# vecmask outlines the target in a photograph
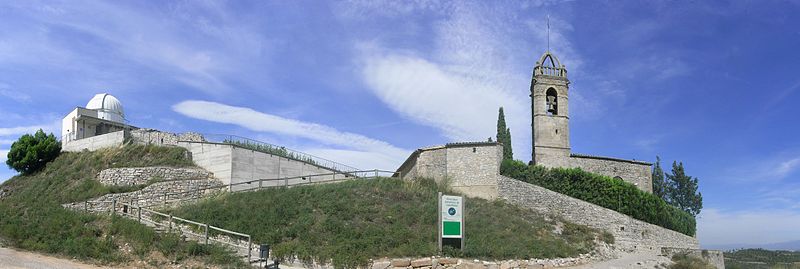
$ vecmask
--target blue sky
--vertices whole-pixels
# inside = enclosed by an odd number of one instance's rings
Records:
[[[235,134],[283,145],[364,169],[379,168],[393,170],[416,148],[456,141],[484,140],[494,135],[497,108],[504,105],[517,159],[528,161],[531,149],[529,88],[532,66],[547,47],[546,16],[551,16],[550,48],[569,69],[572,152],[654,161],[657,154],[668,168],[673,160],[683,161],[688,174],[699,178],[705,206],[698,223],[700,244],[768,243],[800,239],[800,105],[800,2],[796,1],[431,1],[329,1],[310,1],[152,1],[3,1],[0,5],[0,116],[0,161],[18,135],[40,128],[59,134],[59,119],[76,106],[84,106],[94,93],[108,92],[122,100],[130,124],[168,131]],[[13,171],[0,168],[0,180],[13,176]]]

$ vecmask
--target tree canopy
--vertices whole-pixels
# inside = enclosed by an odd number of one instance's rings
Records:
[[[40,129],[34,135],[26,134],[20,137],[17,141],[13,143],[7,157],[6,164],[11,168],[23,174],[30,174],[43,168],[49,162],[56,158],[59,154],[61,150],[61,144],[51,132],[48,136]]]
[[[503,160],[513,160],[513,151],[511,143],[511,139],[510,128],[507,127],[504,114],[503,107],[500,107],[498,117],[497,124],[497,128],[496,141],[502,144],[504,148],[503,153]]]

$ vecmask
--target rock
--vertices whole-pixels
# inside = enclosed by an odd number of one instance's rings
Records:
[[[515,261],[507,261],[502,263],[501,262],[499,269],[510,269],[519,267],[519,263]]]
[[[488,263],[490,264],[486,264],[486,268],[489,269],[499,269],[499,266],[495,263]]]
[[[395,259],[391,261],[392,268],[393,267],[407,267],[411,265],[411,260],[406,258],[402,258],[404,259]]]
[[[432,264],[432,262],[430,258],[423,258],[419,259],[411,261],[411,267],[416,268],[420,267],[431,266]]]
[[[464,262],[455,267],[458,269],[486,269],[486,266],[481,263],[468,262]]]
[[[388,268],[391,264],[391,262],[387,261],[380,261],[373,263],[373,264],[371,268],[374,269],[384,269]]]
[[[458,263],[458,260],[454,258],[441,258],[440,260],[439,258],[439,263],[443,265],[453,265]]]

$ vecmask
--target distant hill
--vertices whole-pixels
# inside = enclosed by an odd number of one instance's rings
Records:
[[[796,251],[800,251],[800,240],[793,240],[795,241],[790,241],[774,243],[764,244],[731,244],[709,245],[703,245],[702,248],[722,250],[747,249],[755,249],[759,248],[769,250],[779,250]]]

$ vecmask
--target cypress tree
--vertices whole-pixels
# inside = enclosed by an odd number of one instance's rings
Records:
[[[513,153],[512,149],[511,142],[510,128],[507,127],[504,114],[503,107],[500,107],[498,117],[497,124],[497,128],[496,141],[504,145],[503,156],[503,160],[513,160]]]
[[[652,173],[652,178],[653,194],[665,201],[668,201],[669,197],[668,198],[670,184],[666,181],[665,175],[660,165],[660,156],[656,156],[657,160],[654,166]]]

